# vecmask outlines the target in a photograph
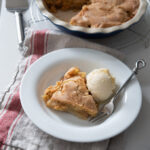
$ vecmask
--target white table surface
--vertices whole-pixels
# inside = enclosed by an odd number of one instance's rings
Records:
[[[6,86],[7,86],[11,79],[12,75],[14,71],[18,61],[20,57],[20,53],[17,48],[17,42],[16,25],[15,18],[13,14],[8,12],[5,9],[4,11],[4,7],[1,8],[0,21],[0,53],[1,51],[0,58],[0,70],[1,68],[0,75],[0,91],[4,90]],[[3,3],[2,6],[4,6]]]
[[[139,58],[143,58],[147,61],[147,66],[138,76],[142,88],[143,96],[143,103],[141,111],[138,117],[134,123],[128,128],[124,134],[118,135],[122,138],[115,138],[114,142],[116,142],[115,147],[112,147],[112,150],[150,150],[150,129],[149,131],[150,123],[150,80],[150,39],[149,41],[150,34],[149,30],[150,26],[150,22],[147,22],[148,18],[145,17],[143,22],[132,27],[130,29],[123,32],[118,35],[108,38],[96,40],[95,41],[111,47],[116,48],[127,56],[126,58],[126,62],[129,67],[133,66],[135,61]],[[18,60],[22,57],[18,49],[17,43],[17,39],[15,18],[13,14],[6,11],[5,6],[3,0],[0,16],[0,73],[0,92],[4,90],[11,80],[14,71],[16,67]],[[122,147],[118,147],[118,143],[121,142]],[[142,23],[148,27],[143,28]],[[118,139],[122,139],[119,142]]]

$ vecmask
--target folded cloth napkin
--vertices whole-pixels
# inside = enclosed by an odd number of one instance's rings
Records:
[[[6,91],[2,95],[0,101],[0,149],[3,150],[21,149],[30,150],[106,150],[109,144],[109,140],[99,142],[91,143],[77,143],[64,141],[53,137],[45,133],[35,126],[32,122],[26,115],[23,110],[21,106],[19,92],[19,87],[23,76],[26,71],[31,64],[35,62],[38,58],[45,54],[57,49],[64,48],[75,47],[79,47],[90,48],[102,51],[113,55],[120,59],[124,59],[123,58],[122,54],[112,49],[93,43],[84,40],[76,37],[60,33],[54,33],[48,30],[37,31],[33,31],[29,30],[27,33],[25,42],[24,47],[20,49],[23,53],[22,57],[18,64],[17,69],[14,75],[12,82]]]

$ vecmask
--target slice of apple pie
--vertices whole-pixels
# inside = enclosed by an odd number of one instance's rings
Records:
[[[49,86],[45,91],[43,97],[43,99],[48,107],[56,110],[68,112],[72,113],[77,116],[83,119],[86,119],[91,116],[92,117],[96,116],[96,115],[98,112],[98,108],[96,103],[91,95],[90,95],[88,90],[86,86],[86,78],[85,80],[86,73],[82,72],[76,67],[71,67],[65,74],[62,80],[61,80],[55,83],[57,84],[53,86]]]

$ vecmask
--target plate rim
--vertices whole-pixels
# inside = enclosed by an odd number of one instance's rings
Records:
[[[131,70],[127,65],[117,58],[116,58],[113,56],[108,54],[101,51],[96,50],[87,48],[62,48],[64,49],[59,49],[46,54],[47,55],[45,55],[41,57],[30,66],[23,76],[20,87],[20,98],[21,104],[24,110],[24,111],[32,122],[39,128],[46,133],[60,139],[67,141],[83,143],[83,142],[87,143],[88,142],[93,142],[102,141],[115,136],[119,134],[125,130],[134,122],[138,115],[140,111],[142,104],[142,94],[141,87],[137,78],[135,77],[136,82],[140,93],[138,93],[139,95],[139,100],[140,104],[137,111],[135,116],[133,118],[131,122],[123,129],[118,132],[113,134],[113,135],[103,138],[99,138],[87,140],[82,139],[82,140],[83,141],[79,140],[73,138],[73,139],[64,138],[62,135],[62,137],[58,135],[51,133],[48,132],[44,129],[38,124],[37,125],[37,121],[33,120],[33,118],[31,118],[29,112],[27,112],[27,110],[24,105],[23,100],[22,94],[23,90],[23,83],[26,77],[26,73],[27,75],[29,71],[30,73],[31,68],[35,65],[40,61],[43,59],[45,59],[45,57],[49,57],[49,55],[56,53],[57,53],[63,50],[63,51],[70,50],[70,49],[73,50],[81,50],[81,49],[85,51],[92,52],[90,51],[95,51],[99,53],[103,53],[103,54],[113,58],[114,59],[116,59],[118,61],[128,69],[129,69],[130,72]]]

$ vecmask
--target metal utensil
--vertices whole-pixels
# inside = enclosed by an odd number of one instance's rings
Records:
[[[23,12],[28,9],[28,0],[6,0],[6,7],[8,11],[13,12],[15,13],[16,19],[17,30],[18,36],[18,40],[20,45],[22,45],[24,38],[24,29],[23,25],[22,12]]]
[[[146,66],[146,62],[143,60],[138,60],[135,64],[135,68],[134,66],[132,74],[127,78],[127,79],[124,83],[119,89],[109,102],[109,103],[101,105],[99,111],[98,115],[96,117],[92,118],[91,118],[88,120],[94,123],[97,122],[102,122],[108,118],[114,111],[116,106],[115,103],[115,102],[117,99],[119,95],[122,90],[131,80],[134,75],[138,74],[138,71]]]

